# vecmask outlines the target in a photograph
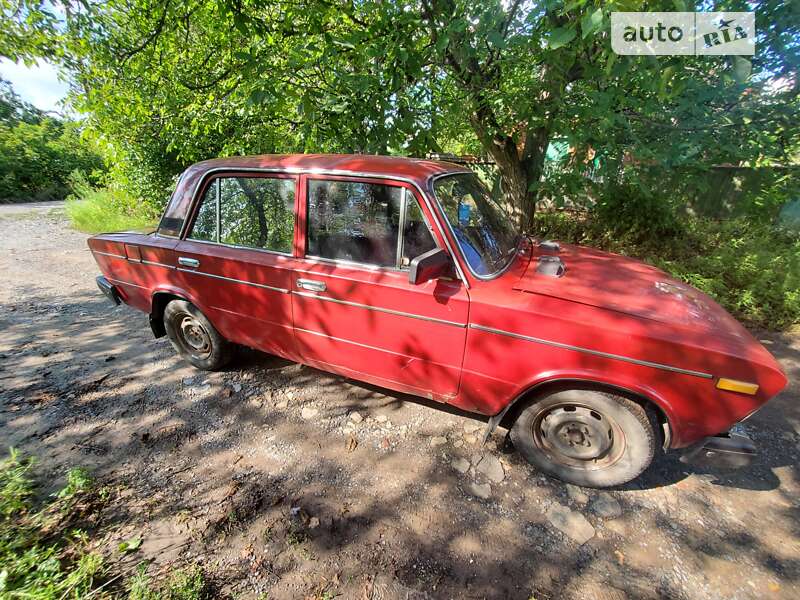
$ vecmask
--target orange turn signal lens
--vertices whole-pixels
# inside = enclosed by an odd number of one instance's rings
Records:
[[[760,387],[756,384],[725,378],[720,378],[716,385],[717,388],[723,390],[736,392],[751,395],[755,395]]]

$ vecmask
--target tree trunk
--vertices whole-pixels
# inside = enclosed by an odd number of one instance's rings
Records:
[[[523,148],[521,150],[510,136],[490,135],[480,118],[480,111],[476,111],[471,119],[474,130],[485,149],[496,163],[500,176],[502,191],[520,230],[528,232],[533,228],[539,181],[543,170],[545,154],[549,143],[549,131],[543,127],[526,133]]]

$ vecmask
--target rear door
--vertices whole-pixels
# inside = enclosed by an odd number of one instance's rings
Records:
[[[293,359],[298,359],[292,329],[291,300],[293,254],[295,227],[297,177],[293,175],[231,172],[216,174],[206,181],[196,204],[186,236],[175,249],[179,279],[222,335],[229,340]]]
[[[417,192],[408,184],[385,179],[303,176],[300,183],[303,200],[300,226],[305,234],[300,240],[303,255],[291,283],[296,342],[303,361],[319,367],[395,389],[446,401],[457,395],[463,356],[469,299],[463,284],[455,277],[411,285],[408,280],[408,266],[411,259],[439,245],[438,236],[428,225],[431,221]]]

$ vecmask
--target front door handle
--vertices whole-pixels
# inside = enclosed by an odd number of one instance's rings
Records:
[[[297,279],[297,286],[302,289],[312,291],[321,292],[326,290],[326,286],[325,282],[306,279]]]
[[[178,263],[183,266],[191,267],[195,268],[199,267],[200,263],[199,260],[191,258],[185,257],[178,257]]]

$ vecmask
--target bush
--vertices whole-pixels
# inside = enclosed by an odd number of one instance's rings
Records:
[[[616,213],[601,210],[583,213],[549,212],[536,215],[538,234],[542,236],[595,247],[642,259],[709,294],[737,318],[751,325],[778,330],[800,323],[800,236],[748,218],[739,218],[725,221],[691,218],[679,219],[677,229],[664,228],[664,222],[654,218],[654,227],[649,231],[644,220],[640,219],[628,233],[621,224],[631,222],[625,217],[616,220]]]
[[[40,123],[21,122],[12,124],[0,122],[0,202],[23,202],[64,199],[71,191],[69,176],[75,170],[83,172],[86,178],[93,177],[102,167],[101,158],[82,139],[77,124],[44,117]]]
[[[74,193],[66,199],[66,212],[74,227],[86,233],[94,233],[154,227],[157,222],[158,216],[150,206],[143,206],[131,195],[113,186],[98,188],[92,186],[80,172],[75,172],[69,180]]]

